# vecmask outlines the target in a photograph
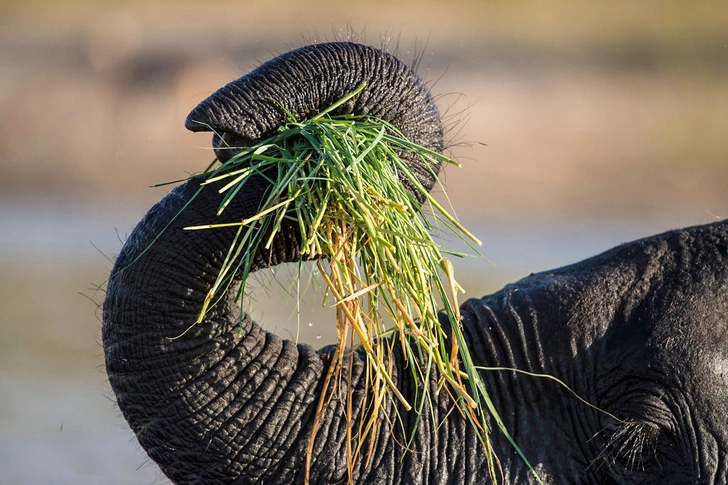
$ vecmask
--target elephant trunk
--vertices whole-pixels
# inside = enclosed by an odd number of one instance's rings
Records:
[[[268,187],[261,179],[251,182],[219,218],[215,216],[221,198],[214,186],[201,187],[194,179],[178,187],[153,207],[132,232],[115,263],[104,304],[102,333],[108,376],[119,406],[143,448],[174,482],[227,483],[237,482],[288,483],[302,480],[306,451],[329,359],[306,345],[297,345],[262,330],[248,315],[240,312],[234,301],[234,291],[208,311],[202,323],[195,323],[222,265],[236,229],[185,231],[185,227],[214,222],[237,221],[256,213]],[[230,140],[247,145],[273,133],[286,120],[281,104],[300,120],[313,115],[366,82],[367,88],[338,111],[376,116],[391,122],[414,142],[435,150],[442,150],[442,127],[431,95],[419,78],[400,61],[375,49],[346,42],[305,47],[276,58],[212,95],[190,114],[186,126],[196,131],[214,130],[214,146]],[[311,480],[332,483],[346,478],[345,450],[346,425],[341,406],[328,413],[319,434],[325,437],[314,448]],[[254,270],[298,259],[299,241],[293,228],[277,235],[271,252],[257,256]],[[366,466],[402,468],[401,451],[394,453],[390,439],[383,450],[375,446],[375,458]],[[363,387],[363,365],[355,359],[352,386]],[[427,170],[418,171],[422,180],[430,188],[435,181]]]

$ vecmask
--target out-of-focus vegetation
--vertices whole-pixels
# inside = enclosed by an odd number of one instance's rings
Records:
[[[470,193],[492,193],[491,200],[476,209],[508,220],[514,215],[542,217],[646,215],[686,209],[685,200],[719,213],[728,176],[728,82],[728,10],[711,1],[617,2],[419,2],[415,4],[375,1],[360,5],[350,2],[179,2],[53,1],[3,2],[0,6],[0,61],[0,110],[4,117],[0,133],[0,188],[4,193],[53,199],[112,200],[129,197],[151,203],[162,193],[139,188],[201,169],[211,158],[206,137],[185,132],[181,124],[187,112],[212,91],[278,53],[316,39],[361,38],[375,45],[383,42],[407,60],[422,54],[420,73],[431,82],[451,123],[458,122],[450,140],[471,143],[472,148],[454,151],[467,167],[448,176],[459,207],[466,212]]]

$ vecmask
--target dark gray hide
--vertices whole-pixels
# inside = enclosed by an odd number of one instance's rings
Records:
[[[488,297],[463,303],[463,327],[477,365],[511,367],[556,376],[585,399],[612,415],[588,407],[554,381],[505,371],[481,373],[507,425],[546,483],[595,483],[726,484],[728,439],[728,224],[724,222],[672,232],[627,244],[575,265],[528,277]],[[103,338],[107,371],[120,408],[147,454],[177,483],[301,483],[314,413],[330,357],[306,345],[297,345],[262,330],[229,300],[214,307],[202,324],[193,325],[235,233],[231,230],[189,232],[181,228],[212,221],[220,199],[214,188],[206,189],[175,218],[199,188],[193,180],[177,188],[151,209],[130,236],[115,264],[104,305]],[[420,79],[398,60],[375,49],[345,42],[305,47],[279,57],[218,91],[191,113],[186,124],[192,130],[215,130],[214,146],[249,144],[272,133],[285,117],[272,99],[282,102],[300,119],[313,115],[366,81],[368,88],[341,110],[382,117],[397,125],[413,141],[440,151],[443,131],[431,95]],[[454,411],[446,393],[441,393],[426,414],[418,427],[407,454],[400,448],[415,426],[415,413],[406,414],[389,400],[384,410],[389,416],[404,413],[404,428],[382,425],[374,438],[372,461],[357,460],[354,469],[355,483],[462,484],[489,483],[482,449],[468,424]],[[314,445],[310,483],[343,483],[346,479],[346,426],[342,404],[336,401],[327,412]],[[507,483],[534,483],[524,464],[497,431],[493,439]],[[257,269],[298,259],[298,241],[292,229],[275,240],[272,253],[257,257]],[[256,212],[267,186],[260,180],[224,212],[226,220],[239,220]],[[413,400],[414,386],[399,356],[393,373],[400,389]],[[363,388],[363,360],[358,353],[352,362],[354,391]],[[361,392],[354,393],[355,428],[361,417]],[[435,393],[436,375],[428,385]]]

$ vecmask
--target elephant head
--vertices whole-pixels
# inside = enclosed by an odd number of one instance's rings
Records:
[[[201,323],[194,324],[235,234],[227,229],[193,232],[181,229],[213,220],[221,198],[215,189],[198,191],[200,182],[193,179],[178,187],[153,207],[132,232],[118,257],[107,287],[102,329],[107,373],[119,407],[144,449],[170,479],[178,483],[302,483],[307,451],[311,443],[310,483],[344,483],[350,474],[355,483],[469,484],[491,483],[484,452],[471,425],[455,410],[447,392],[437,393],[438,376],[433,374],[429,383],[434,399],[424,411],[426,420],[404,411],[397,400],[387,400],[381,412],[386,416],[403,416],[400,424],[386,418],[370,438],[371,456],[362,455],[347,469],[347,427],[365,418],[361,396],[365,383],[363,357],[356,352],[345,363],[352,376],[341,385],[353,388],[353,423],[346,423],[344,403],[334,400],[325,412],[314,440],[310,443],[317,404],[332,353],[282,339],[262,329],[229,298],[210,309]],[[602,484],[621,483],[728,483],[728,222],[670,232],[627,244],[575,265],[526,277],[494,294],[465,302],[461,307],[462,327],[476,366],[520,370],[482,370],[481,375],[506,426],[544,483]],[[423,82],[401,61],[376,49],[349,43],[311,45],[282,55],[213,94],[188,116],[187,127],[195,131],[214,131],[213,144],[221,160],[231,157],[231,147],[250,145],[274,132],[286,116],[273,100],[281,101],[297,118],[306,119],[365,82],[368,89],[340,108],[340,112],[376,115],[394,124],[412,141],[439,151],[442,147],[442,129],[433,99]],[[495,430],[492,436],[503,483],[536,483],[533,474],[504,437]],[[298,240],[293,229],[276,236],[271,253],[257,255],[256,269],[298,259]],[[256,212],[268,186],[260,179],[226,209],[223,217],[237,221]],[[393,378],[406,397],[417,392],[400,354],[394,353]],[[432,186],[432,176],[422,171],[422,180]],[[535,374],[555,376],[573,392],[553,380]]]

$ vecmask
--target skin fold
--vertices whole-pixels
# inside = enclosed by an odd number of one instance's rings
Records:
[[[574,392],[551,379],[505,370],[482,370],[481,375],[505,424],[545,484],[727,484],[728,478],[728,225],[726,221],[671,232],[626,244],[574,265],[532,275],[482,298],[462,303],[462,327],[476,366],[518,369],[556,377]],[[256,213],[268,187],[263,178],[251,182],[218,219],[215,215],[221,199],[214,184],[198,192],[200,181],[191,180],[178,187],[151,209],[131,234],[114,265],[104,304],[102,333],[107,373],[120,409],[146,452],[174,483],[302,483],[316,409],[332,353],[284,340],[262,329],[235,305],[232,293],[208,312],[202,324],[194,324],[228,250],[236,229],[182,231],[183,227],[219,221],[238,221]],[[366,114],[393,122],[411,141],[441,152],[444,140],[438,112],[428,88],[404,63],[376,49],[346,42],[309,46],[284,54],[220,89],[191,112],[185,126],[194,131],[211,131],[218,158],[226,160],[236,152],[228,147],[246,146],[270,135],[286,120],[277,100],[299,119],[310,117],[366,82],[367,88],[336,112]],[[422,420],[403,410],[397,400],[387,399],[381,413],[390,417],[364,445],[372,454],[361,454],[352,466],[354,483],[490,484],[483,447],[446,392],[437,393],[438,376],[434,373],[426,384],[433,395]],[[342,391],[353,389],[353,424],[345,422],[345,402],[335,399],[326,411],[312,447],[310,483],[342,483],[347,480],[346,439],[348,425],[357,428],[368,417],[363,407],[365,359],[358,350],[346,361]],[[503,484],[538,483],[500,432],[491,434]],[[297,229],[288,225],[274,240],[272,251],[257,256],[255,270],[299,260]],[[391,371],[399,389],[412,402],[417,388],[396,346]],[[435,181],[429,172],[410,159],[414,171],[429,189]]]

